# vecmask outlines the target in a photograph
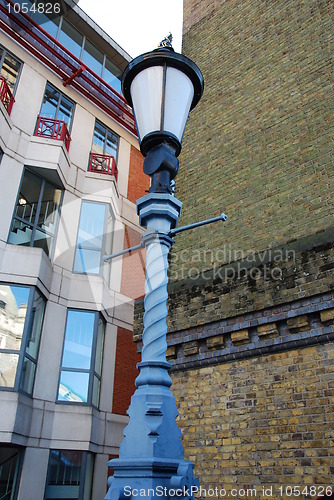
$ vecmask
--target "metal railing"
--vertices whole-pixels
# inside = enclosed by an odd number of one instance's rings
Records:
[[[92,172],[105,174],[114,176],[117,182],[118,175],[118,171],[117,167],[116,162],[113,156],[109,155],[105,155],[91,152],[89,162],[88,171]]]
[[[56,119],[39,116],[38,118],[36,127],[34,135],[38,137],[42,137],[49,138],[57,140],[63,141],[68,152],[70,146],[71,138],[65,122],[65,121]]]
[[[12,110],[13,105],[15,101],[11,90],[6,80],[3,76],[0,76],[0,99],[4,106],[7,111],[8,115],[10,115]]]

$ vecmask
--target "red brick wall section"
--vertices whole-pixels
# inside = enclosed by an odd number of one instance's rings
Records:
[[[125,255],[123,258],[121,284],[121,293],[130,298],[135,300],[144,296],[145,271],[146,259],[146,252],[144,249],[139,251],[138,250],[130,254]],[[138,244],[142,241],[139,233],[126,225],[125,229],[124,242],[124,249],[129,248]]]
[[[143,173],[143,164],[144,158],[140,152],[135,147],[131,146],[130,159],[129,173],[128,188],[128,199],[135,204],[137,199],[145,195],[145,191],[149,190],[150,184],[150,178]]]
[[[137,352],[136,345],[133,341],[133,333],[130,331],[120,327],[118,327],[116,351],[115,373],[113,402],[113,413],[122,415],[126,415],[126,412],[130,404],[131,397],[135,390],[135,379],[139,373],[135,365],[140,361],[140,356]]]

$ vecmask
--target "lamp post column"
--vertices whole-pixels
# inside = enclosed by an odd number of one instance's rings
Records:
[[[193,477],[193,463],[184,460],[184,452],[180,439],[181,433],[176,424],[177,411],[175,400],[170,389],[172,381],[169,375],[170,364],[166,361],[168,254],[173,242],[170,233],[175,229],[181,210],[181,202],[174,197],[171,184],[179,170],[178,156],[181,150],[182,138],[189,112],[200,100],[204,87],[203,77],[198,67],[189,59],[171,49],[171,35],[154,51],[139,56],[129,63],[123,74],[122,88],[125,99],[133,109],[136,120],[141,152],[145,157],[143,170],[151,179],[151,186],[148,194],[137,201],[137,209],[140,225],[147,228],[143,239],[146,249],[146,274],[144,307],[142,360],[138,365],[140,372],[136,380],[136,388],[128,412],[130,419],[124,431],[124,439],[120,447],[119,458],[109,462],[110,468],[114,470],[114,475],[109,481],[109,489],[105,499],[122,500],[140,495],[153,500],[157,496],[170,500],[174,496],[191,499],[198,483]]]
[[[140,373],[136,380],[137,389],[132,398],[128,413],[130,418],[128,426],[124,429],[124,439],[120,447],[119,458],[110,461],[109,465],[114,471],[114,475],[109,482],[109,490],[105,498],[116,500],[138,496],[140,491],[147,499],[161,496],[166,499],[178,492],[177,497],[192,497],[198,482],[193,477],[193,463],[184,460],[184,451],[180,439],[181,433],[175,420],[178,414],[174,397],[169,389],[172,383],[168,372],[171,366],[166,360],[167,340],[167,287],[168,253],[172,244],[172,240],[167,233],[175,227],[181,210],[181,202],[170,194],[150,193],[137,201],[137,209],[141,225],[147,228],[145,239],[146,253],[146,270],[142,359],[138,366]]]

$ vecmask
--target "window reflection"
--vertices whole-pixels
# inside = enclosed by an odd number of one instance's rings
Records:
[[[0,284],[0,296],[1,300],[0,315],[0,386],[12,388],[18,387],[19,380],[21,380],[20,389],[30,394],[32,393],[34,381],[45,307],[45,302],[41,295],[36,291],[32,290],[28,287]],[[22,375],[17,371],[21,357]],[[33,301],[30,300],[30,293],[33,293]]]
[[[63,120],[66,124],[70,131],[74,108],[74,103],[64,95],[59,92],[59,90],[54,87],[49,83],[47,83],[45,92],[40,113],[40,116],[47,118],[51,118],[57,120]],[[52,127],[50,130],[50,136],[54,133]]]
[[[12,55],[6,50],[0,46],[0,76],[4,77],[13,95],[15,93],[15,89],[18,78],[19,73],[21,66],[21,62]]]
[[[96,120],[95,125],[93,139],[92,150],[94,153],[101,154],[107,154],[114,157],[115,161],[117,161],[118,144],[119,140],[118,136],[113,132],[101,123]]]
[[[99,203],[82,201],[81,211],[74,264],[74,272],[94,274],[99,274],[100,270],[102,255],[104,236],[106,205]]]
[[[100,318],[99,313],[91,311],[75,310],[69,309],[67,317],[60,380],[58,392],[58,401],[64,401],[74,403],[91,403],[98,407],[99,401],[101,372],[102,370],[102,358],[104,339],[104,321]]]
[[[83,35],[66,20],[63,18],[58,40],[63,45],[74,55],[79,59],[81,55],[82,46],[83,42]]]
[[[88,40],[85,40],[83,56],[82,59],[85,64],[94,71],[97,75],[101,76],[102,72],[103,62],[104,56],[102,52],[94,45]]]

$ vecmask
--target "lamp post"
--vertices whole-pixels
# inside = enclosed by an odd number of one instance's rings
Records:
[[[143,171],[152,178],[148,194],[136,201],[140,224],[147,229],[142,240],[146,250],[146,274],[144,306],[142,359],[138,366],[140,373],[136,380],[136,391],[132,397],[128,412],[130,419],[124,431],[124,439],[120,447],[119,458],[108,462],[115,473],[109,481],[109,489],[105,499],[120,500],[137,496],[170,498],[174,494],[192,498],[197,483],[193,476],[193,463],[184,460],[184,453],[180,438],[181,434],[176,423],[177,411],[174,397],[170,389],[172,382],[168,372],[171,366],[166,360],[167,340],[167,284],[168,254],[173,242],[172,235],[178,231],[176,227],[182,204],[173,194],[171,183],[179,170],[178,156],[181,150],[182,139],[189,111],[195,107],[202,95],[204,86],[202,74],[196,65],[186,57],[175,52],[166,38],[164,46],[140,56],[131,61],[123,74],[122,87],[124,96],[133,109],[137,125],[141,152],[145,157]]]

